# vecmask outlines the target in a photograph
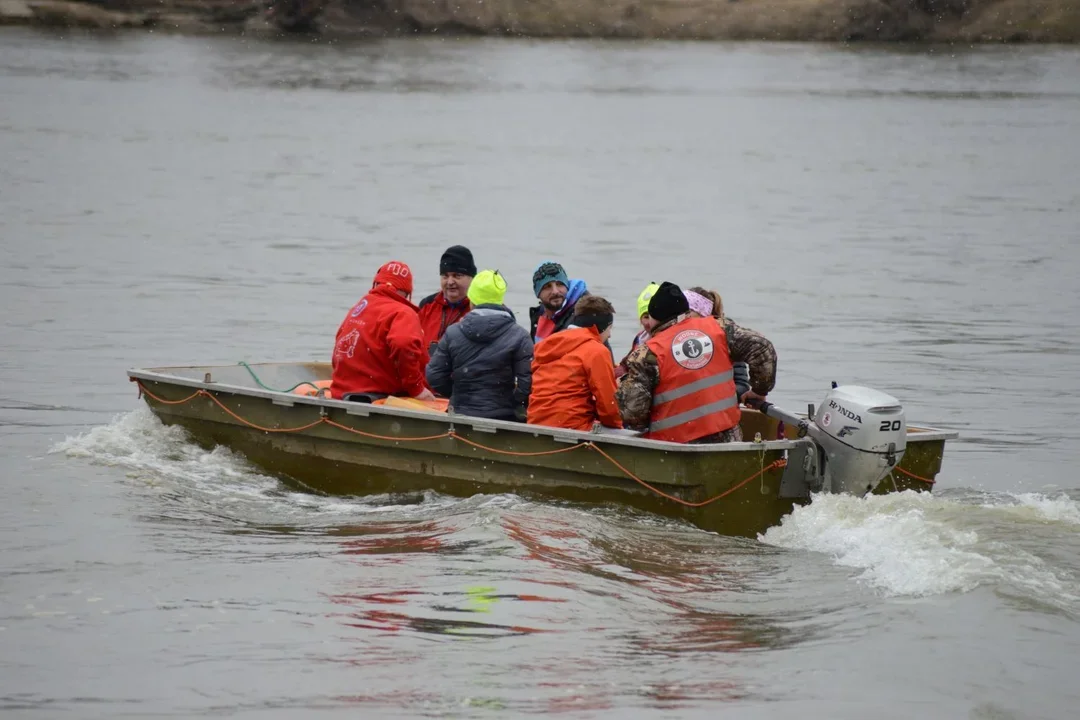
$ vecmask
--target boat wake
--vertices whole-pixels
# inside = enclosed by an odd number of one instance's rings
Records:
[[[932,494],[908,492],[862,498],[844,495],[821,495],[757,538],[764,545],[788,551],[808,551],[825,554],[836,568],[855,570],[851,577],[874,593],[888,597],[923,597],[988,588],[1021,606],[1080,615],[1080,494],[997,493],[951,490]],[[377,521],[398,522],[446,521],[455,514],[466,528],[507,516],[549,517],[549,506],[509,495],[491,495],[462,500],[434,493],[356,497],[334,497],[291,490],[280,479],[261,473],[238,454],[221,446],[209,451],[190,441],[184,429],[164,425],[149,409],[141,407],[105,425],[55,444],[50,452],[126,470],[128,481],[163,496],[164,517],[247,527],[272,527],[277,530],[323,532]],[[570,521],[595,540],[615,531],[624,550],[639,534],[660,532],[671,540],[688,532],[705,541],[713,536],[663,518],[612,508],[571,508],[558,503],[561,522]],[[725,538],[724,554],[732,550]]]
[[[913,491],[861,498],[841,495],[817,495],[809,506],[801,507],[759,537],[763,543],[792,550],[806,550],[827,554],[836,565],[857,570],[857,579],[889,597],[917,597],[969,591],[984,586],[1024,606],[1058,610],[1080,616],[1080,568],[1075,561],[1080,545],[1080,501],[1064,492],[1055,496],[1034,493],[1012,494],[955,490],[932,494]]]
[[[261,473],[241,455],[221,446],[207,450],[192,442],[184,429],[163,424],[148,408],[141,407],[85,433],[56,443],[49,452],[84,459],[98,465],[125,468],[130,481],[155,490],[207,516],[244,525],[283,524],[306,528],[324,527],[375,513],[392,513],[399,519],[445,509],[461,501],[434,493],[371,496],[360,498],[327,496],[290,490],[277,478]]]

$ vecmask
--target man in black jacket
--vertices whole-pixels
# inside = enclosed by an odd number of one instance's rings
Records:
[[[497,271],[484,270],[475,276],[469,287],[468,296],[473,308],[461,321],[449,327],[437,345],[426,370],[426,379],[433,391],[450,399],[450,406],[456,414],[504,420],[524,419],[531,386],[531,364],[533,356],[533,344],[525,330],[517,324],[513,314],[503,303],[507,284]]]

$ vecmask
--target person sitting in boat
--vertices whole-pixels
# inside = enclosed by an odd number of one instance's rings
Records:
[[[584,431],[590,431],[596,422],[611,428],[622,428],[622,422],[615,398],[616,383],[610,350],[605,344],[610,336],[615,308],[604,298],[588,295],[576,302],[572,323],[563,331],[550,336],[536,345],[532,369],[532,392],[529,399],[528,423]]]
[[[775,384],[775,351],[771,343],[759,335],[761,345],[767,346],[767,352],[747,354],[747,345],[734,345],[722,324],[713,317],[698,317],[691,310],[687,297],[677,285],[664,281],[649,303],[649,315],[658,322],[648,340],[633,352],[627,362],[628,372],[616,392],[623,422],[627,427],[647,430],[647,438],[685,443],[716,443],[741,441],[739,400],[733,377],[732,360],[749,362],[754,392],[763,398]]]
[[[691,314],[700,317],[715,317],[724,327],[729,344],[734,348],[731,355],[741,357],[753,357],[760,376],[758,380],[762,384],[775,375],[775,351],[770,342],[755,331],[740,326],[725,315],[721,295],[716,291],[698,287],[693,287],[684,291],[691,309]],[[754,404],[759,402],[765,398],[752,390],[748,361],[734,361],[733,366],[734,380],[740,402]]]
[[[456,245],[448,248],[440,258],[440,291],[424,298],[418,303],[420,321],[422,326],[429,353],[433,355],[435,345],[442,339],[448,327],[461,320],[472,308],[467,295],[470,284],[477,272],[471,251],[464,246]]]
[[[561,264],[547,260],[538,266],[533,275],[534,292],[540,302],[529,310],[531,325],[530,334],[536,344],[555,333],[565,330],[572,323],[576,301],[589,295],[586,283],[582,280],[570,280]]]
[[[639,320],[642,330],[635,336],[630,350],[615,368],[615,374],[618,381],[627,373],[626,361],[635,348],[641,343],[647,341],[650,332],[656,323],[648,313],[648,304],[659,285],[651,282],[639,295],[637,299],[637,309]]]
[[[503,304],[507,285],[498,271],[484,270],[473,278],[467,295],[473,309],[458,323],[449,327],[437,345],[426,370],[427,383],[435,392],[450,399],[450,406],[455,413],[478,417],[506,420],[523,419],[531,387],[531,365],[533,358],[533,345],[525,329],[517,324],[515,315]]]
[[[424,372],[428,357],[416,308],[411,302],[413,279],[409,265],[399,261],[391,261],[379,268],[371,290],[350,310],[338,330],[332,360],[331,396],[336,399],[350,399],[349,395],[367,395],[369,400],[391,395],[412,397],[422,400],[435,400],[435,395],[426,387]]]

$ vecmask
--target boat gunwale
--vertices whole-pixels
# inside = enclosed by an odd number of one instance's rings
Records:
[[[162,370],[183,369],[209,372],[230,366],[175,366],[167,368],[130,368],[127,372],[129,379],[164,383],[190,388],[269,400],[280,406],[306,405],[314,407],[340,409],[353,416],[363,416],[373,414],[427,421],[447,425],[452,429],[455,424],[465,425],[482,432],[504,431],[517,434],[551,437],[554,441],[563,443],[596,442],[669,452],[690,453],[740,452],[770,450],[790,450],[804,443],[806,439],[751,441],[705,444],[685,444],[650,439],[639,436],[628,436],[563,429],[517,422],[496,420],[456,414],[447,415],[283,392],[226,383],[203,381],[162,372]],[[941,441],[959,438],[959,432],[920,426],[908,426],[907,443]],[[355,412],[359,408],[363,408],[363,412]]]

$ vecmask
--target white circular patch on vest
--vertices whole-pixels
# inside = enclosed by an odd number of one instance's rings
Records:
[[[673,356],[678,364],[686,369],[695,370],[700,369],[709,364],[714,354],[713,342],[709,336],[699,330],[691,329],[676,334],[672,342],[671,349]]]

